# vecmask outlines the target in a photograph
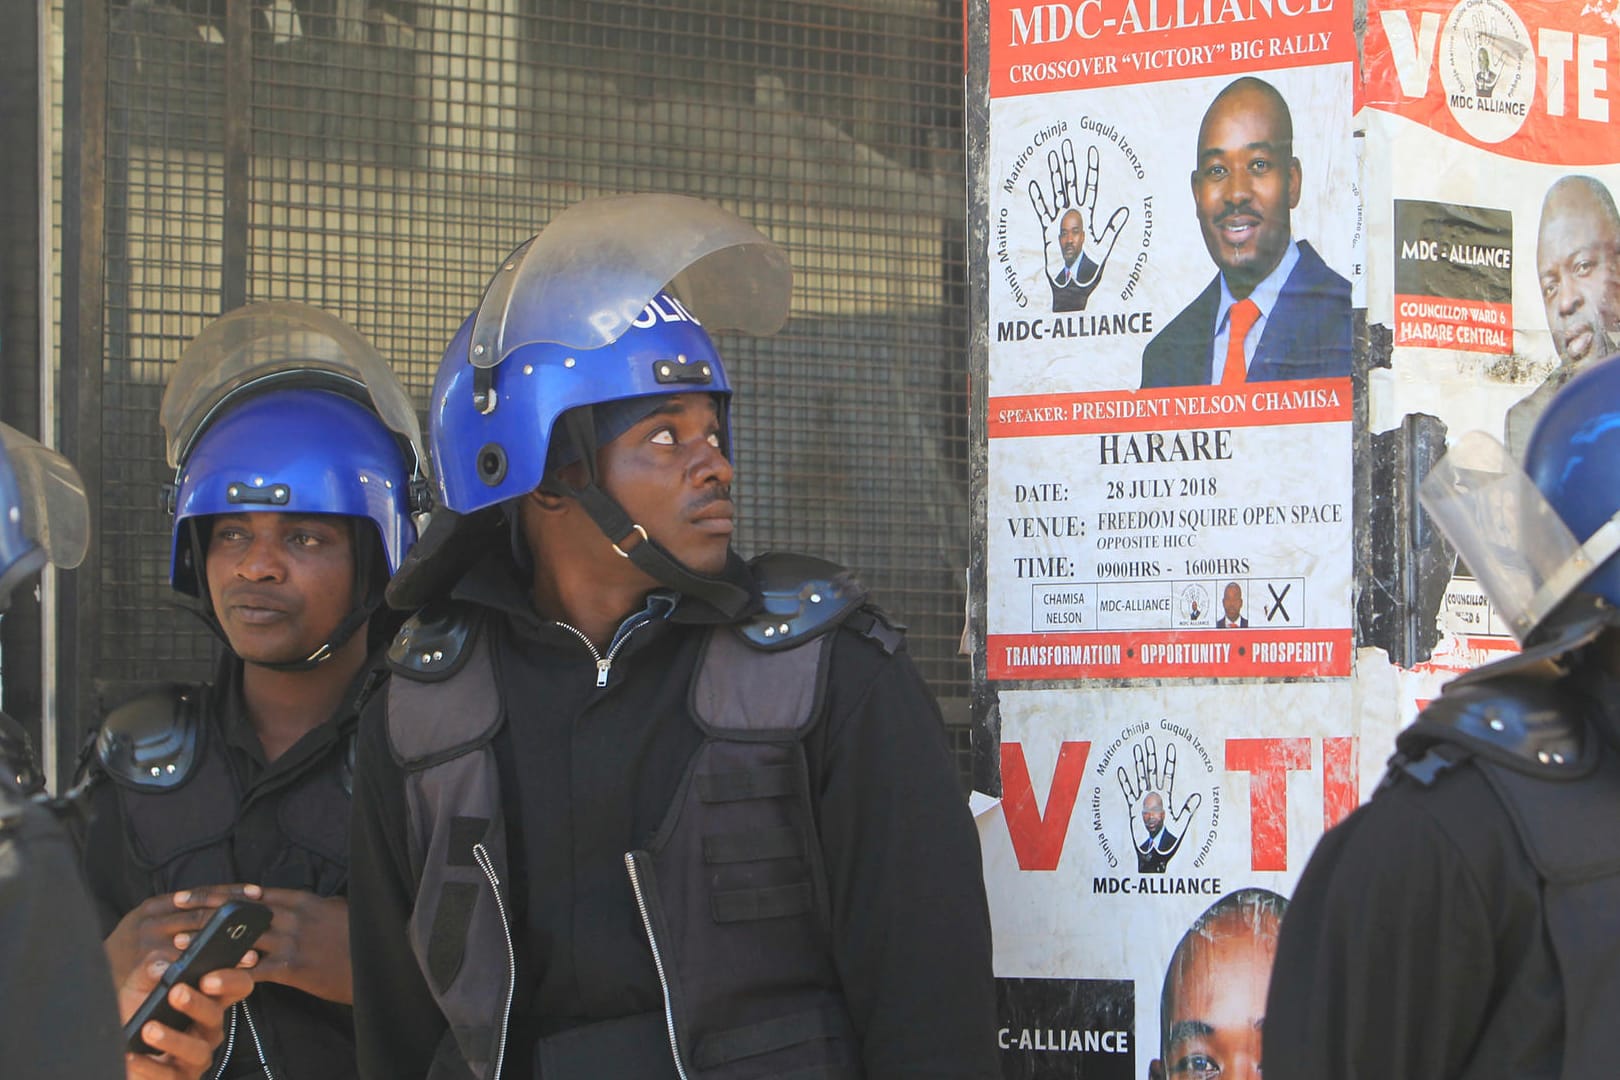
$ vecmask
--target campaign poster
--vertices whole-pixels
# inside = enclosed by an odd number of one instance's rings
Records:
[[[1620,188],[1620,46],[1613,7],[1517,0],[1375,1],[1368,4],[1363,124],[1369,149],[1365,172],[1368,232],[1368,322],[1390,328],[1389,365],[1369,375],[1369,421],[1374,431],[1393,429],[1409,414],[1426,414],[1442,421],[1448,442],[1476,429],[1497,437],[1520,459],[1546,402],[1584,365],[1620,350],[1620,218],[1614,201]],[[1429,698],[1434,682],[1515,651],[1518,645],[1478,584],[1459,566],[1443,587],[1436,648],[1409,673],[1417,691],[1402,696],[1408,711]],[[1450,564],[1427,570],[1450,575]]]
[[[1369,256],[1368,319],[1393,330],[1391,367],[1373,396],[1375,426],[1390,426],[1406,413],[1426,411],[1445,421],[1453,437],[1474,428],[1498,435],[1518,457],[1545,403],[1582,365],[1620,350],[1620,221],[1614,195],[1620,178],[1620,116],[1614,116],[1618,49],[1614,17],[1595,6],[1503,0],[1418,3],[1375,1],[1368,6],[1364,124],[1369,145],[1381,148],[1367,160]]]
[[[990,4],[987,175],[988,338],[986,672],[990,680],[1347,677],[1352,665],[1352,308],[1361,273],[1357,157],[1352,128],[1356,47],[1346,0],[1199,7],[1138,0],[1092,0],[1075,6]]]
[[[1163,1059],[1166,1033],[1214,1015],[1261,1021],[1276,929],[1306,861],[1323,831],[1347,816],[1378,781],[1395,729],[1388,705],[1394,692],[1392,673],[1373,659],[1364,678],[1251,686],[1166,684],[1089,689],[1083,696],[1066,689],[1001,692],[1001,805],[979,819],[995,936],[1002,1011],[998,1034],[1006,1076],[1148,1076],[1151,1062]],[[1229,1046],[1240,1045],[1246,1031],[1216,1033]]]

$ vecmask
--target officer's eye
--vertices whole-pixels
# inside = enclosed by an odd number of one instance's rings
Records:
[[[233,541],[245,538],[246,534],[243,529],[233,526],[219,526],[213,530],[213,539],[217,541]]]
[[[316,546],[324,542],[323,538],[312,533],[304,532],[293,533],[290,538],[291,542],[297,546],[310,547]]]
[[[721,444],[719,434],[716,432],[712,432],[707,436],[706,440],[710,446],[718,449]]]
[[[659,445],[663,445],[674,446],[676,441],[674,433],[670,428],[658,428],[650,437],[650,441]]]

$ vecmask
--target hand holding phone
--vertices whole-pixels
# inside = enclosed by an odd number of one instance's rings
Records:
[[[164,971],[157,985],[122,1029],[126,1045],[130,1051],[148,1054],[159,1053],[144,1041],[140,1033],[146,1022],[154,1020],[176,1031],[184,1031],[190,1026],[190,1019],[172,1007],[166,999],[173,986],[182,982],[194,988],[208,972],[235,966],[270,924],[272,913],[266,905],[246,900],[232,900],[218,908],[205,926],[198,931],[183,954]]]

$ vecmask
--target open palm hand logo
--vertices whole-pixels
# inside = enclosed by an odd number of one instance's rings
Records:
[[[1046,274],[1053,291],[1053,311],[1081,311],[1100,282],[1102,273],[1130,213],[1123,204],[1113,211],[1099,230],[1097,223],[1097,207],[1100,170],[1099,152],[1095,146],[1088,146],[1086,178],[1082,193],[1073,142],[1065,137],[1060,147],[1048,151],[1049,192],[1035,179],[1030,180],[1028,190],[1033,211],[1042,231]]]
[[[1176,810],[1173,792],[1176,770],[1176,747],[1173,742],[1166,745],[1161,766],[1154,738],[1150,735],[1133,748],[1134,777],[1122,763],[1116,771],[1130,820],[1133,843],[1136,849],[1139,873],[1163,873],[1183,842],[1202,803],[1202,794],[1194,791]]]

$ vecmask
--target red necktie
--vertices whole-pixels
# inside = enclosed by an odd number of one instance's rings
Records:
[[[1241,385],[1246,381],[1245,337],[1259,317],[1260,313],[1258,306],[1251,298],[1245,298],[1233,304],[1229,311],[1229,336],[1225,364],[1220,382],[1222,386]]]

